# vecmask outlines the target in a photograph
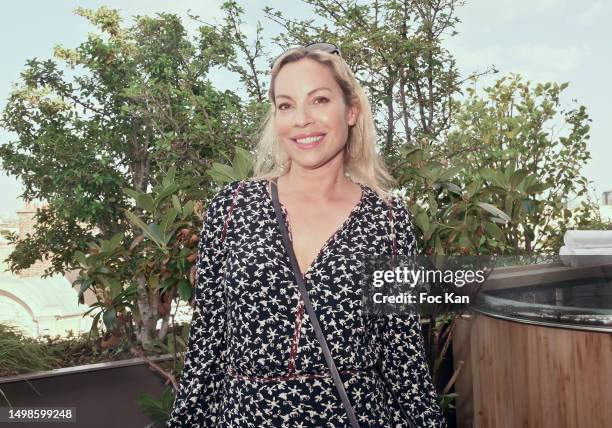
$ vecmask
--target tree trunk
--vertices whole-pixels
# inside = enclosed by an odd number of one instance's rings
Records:
[[[158,310],[159,298],[155,290],[151,290],[147,285],[146,279],[142,274],[136,278],[138,283],[137,290],[137,302],[141,317],[141,323],[138,327],[138,331],[137,336],[141,345],[144,346],[150,342],[155,336],[156,326],[158,318]]]

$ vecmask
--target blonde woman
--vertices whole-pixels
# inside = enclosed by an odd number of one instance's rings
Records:
[[[371,110],[366,96],[335,45],[318,43],[285,51],[272,65],[270,91],[271,108],[263,126],[253,178],[226,185],[210,202],[200,240],[195,306],[180,387],[167,427],[318,427],[329,426],[394,427],[402,426],[445,427],[428,370],[418,314],[371,317],[362,312],[359,256],[415,254],[416,242],[410,216],[402,201],[387,194],[393,181],[375,150],[375,135]]]

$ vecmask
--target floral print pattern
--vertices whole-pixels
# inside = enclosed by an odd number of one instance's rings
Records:
[[[297,427],[350,426],[299,293],[276,218],[267,180],[245,180],[230,183],[215,195],[208,207],[199,245],[195,302],[187,351],[177,394],[167,427]],[[416,241],[410,214],[400,199],[394,196],[392,209],[369,187],[361,185],[362,197],[343,224],[327,241],[304,275],[313,305],[361,427],[410,427],[374,367],[380,361],[385,382],[418,427],[446,427],[425,360],[419,314],[372,316],[362,314],[358,255],[391,255],[394,245],[401,256],[416,252]],[[282,207],[286,224],[291,228],[286,209]]]

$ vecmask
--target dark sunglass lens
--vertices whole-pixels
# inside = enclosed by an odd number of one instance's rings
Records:
[[[312,43],[304,46],[305,49],[310,50],[321,50],[332,54],[336,54],[340,55],[339,48],[335,45],[331,43],[321,42],[323,43]],[[297,48],[291,48],[274,58],[274,59],[270,64],[270,68],[272,69],[277,60],[282,56],[288,51]]]
[[[333,44],[324,42],[322,43],[312,43],[308,45],[305,46],[306,49],[311,50],[321,50],[325,51],[329,53],[339,53],[339,50],[337,46]]]

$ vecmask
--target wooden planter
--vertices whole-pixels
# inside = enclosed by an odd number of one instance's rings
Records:
[[[468,343],[470,349],[471,381],[456,384],[459,395],[471,387],[472,416],[473,425],[464,423],[458,426],[509,428],[519,427],[560,428],[612,426],[612,336],[608,333],[573,330],[532,325],[494,318],[477,314],[472,320],[460,320],[459,330],[470,333],[471,339]],[[457,401],[465,406],[464,396]]]
[[[146,393],[159,397],[166,387],[162,376],[150,369],[147,363],[140,358],[126,360],[71,367],[10,377],[0,378],[0,388],[14,407],[31,406],[76,407],[76,424],[69,424],[74,427],[100,428],[117,427],[144,427],[152,422],[142,411],[137,401],[141,394]],[[172,360],[171,354],[148,358],[152,361],[161,362]],[[2,398],[2,406],[8,406]]]
[[[568,315],[567,320],[543,319],[538,321],[537,317],[542,314],[540,310],[534,310],[531,316],[519,315],[476,308],[476,312],[458,321],[453,336],[453,350],[454,362],[465,361],[455,385],[457,394],[457,427],[490,427],[503,428],[525,427],[550,428],[596,427],[612,426],[612,314],[595,317]],[[606,269],[579,269],[557,266],[531,267],[507,269],[493,279],[490,289],[518,289],[526,287],[542,286],[560,281],[580,281],[600,274],[608,282],[610,277],[610,266]]]

